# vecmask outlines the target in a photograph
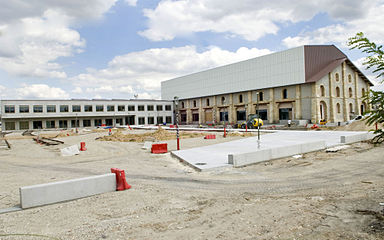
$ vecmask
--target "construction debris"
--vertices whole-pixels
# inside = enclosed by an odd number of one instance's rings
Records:
[[[43,144],[48,146],[55,145],[64,144],[64,142],[59,140],[54,139],[45,137],[40,138],[38,137],[32,139],[38,143]]]
[[[326,152],[338,152],[340,150],[345,149],[350,147],[350,145],[340,145],[342,146],[338,146],[326,149]]]

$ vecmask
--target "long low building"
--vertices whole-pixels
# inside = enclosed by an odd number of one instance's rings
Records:
[[[342,122],[347,121],[357,115],[361,115],[370,106],[363,100],[363,96],[373,85],[367,77],[350,61],[346,55],[333,45],[310,45],[295,48],[208,70],[161,82],[161,89],[162,99],[173,99],[176,95],[180,100],[180,122],[186,124],[233,123],[246,120],[248,114],[254,114],[258,111],[261,118],[268,123],[280,123],[289,120],[303,120],[307,122],[318,123],[321,119],[330,122]]]
[[[17,130],[40,129],[52,129],[61,128],[59,129],[82,127],[108,126],[125,125],[139,125],[173,123],[173,101],[151,100],[141,100],[137,99],[129,100],[93,100],[1,100],[2,118],[2,130]]]

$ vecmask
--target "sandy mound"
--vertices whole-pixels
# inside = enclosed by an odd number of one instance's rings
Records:
[[[98,140],[108,141],[129,142],[138,142],[151,141],[158,140],[156,141],[169,140],[176,139],[176,132],[172,132],[168,131],[165,130],[160,127],[159,129],[154,132],[150,132],[141,134],[132,134],[130,133],[126,134],[121,131],[117,131],[115,132],[111,135],[98,138]],[[180,137],[185,139],[186,138],[192,138],[201,137],[207,135],[206,133],[186,132],[180,132]]]
[[[372,125],[368,126],[364,120],[359,120],[361,121],[355,121],[349,124],[344,126],[336,127],[335,130],[340,131],[366,131],[373,130],[375,129],[375,125]],[[378,128],[383,128],[383,125],[379,123]]]

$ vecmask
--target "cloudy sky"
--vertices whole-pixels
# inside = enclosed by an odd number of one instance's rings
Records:
[[[372,40],[380,44],[384,43],[384,29],[381,25],[384,21],[384,0],[321,0],[315,1],[299,0],[159,0],[0,0],[0,99],[27,99],[105,98],[132,98],[135,93],[141,98],[160,98],[160,81],[215,67],[306,44],[334,44],[347,54],[360,67],[363,56],[358,50],[350,51],[346,45],[347,40],[361,30]]]

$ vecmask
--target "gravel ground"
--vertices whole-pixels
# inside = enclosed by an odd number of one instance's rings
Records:
[[[305,154],[299,159],[285,158],[241,168],[221,170],[210,172],[198,172],[180,163],[168,154],[153,155],[147,150],[140,149],[143,143],[95,141],[97,137],[107,135],[106,131],[59,138],[66,144],[57,146],[40,146],[30,139],[16,139],[9,135],[11,150],[0,148],[0,209],[19,206],[19,187],[106,173],[113,167],[124,169],[132,189],[124,191],[108,193],[72,201],[8,213],[0,214],[0,239],[384,239],[384,218],[380,204],[384,201],[384,190],[383,146],[375,147],[367,143],[359,143],[335,153],[318,152]],[[181,140],[181,148],[187,148],[233,140],[241,137],[223,138],[218,133],[216,140],[206,140],[199,138]],[[86,141],[87,151],[72,157],[60,157],[60,148],[81,142]],[[174,150],[176,146],[174,140],[167,142],[170,150]]]

